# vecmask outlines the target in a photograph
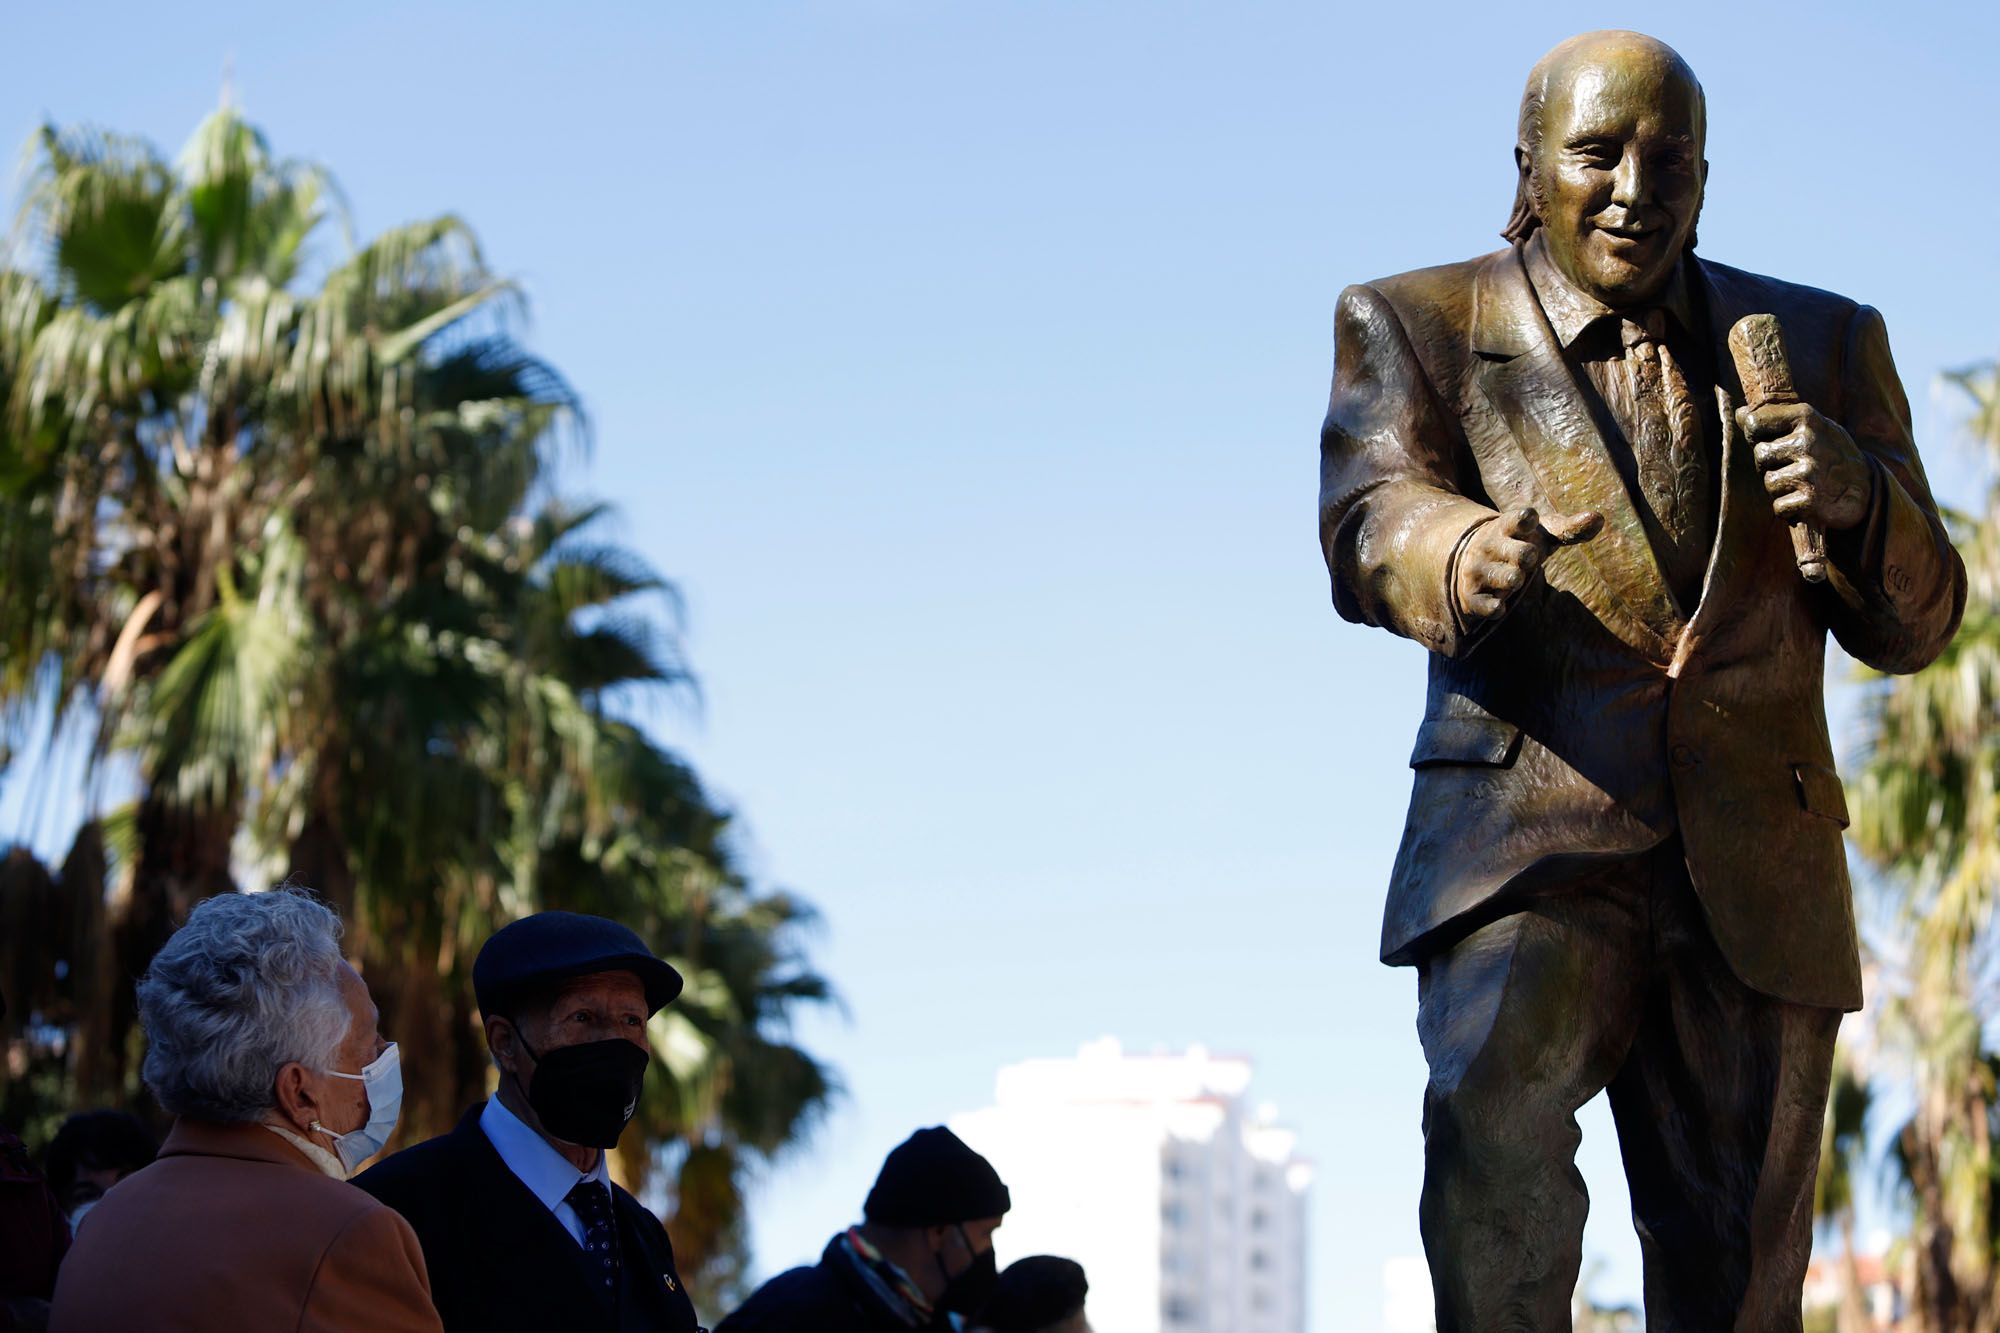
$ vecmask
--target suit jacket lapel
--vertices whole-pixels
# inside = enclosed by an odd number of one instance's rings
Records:
[[[469,1166],[466,1215],[487,1233],[480,1247],[518,1279],[514,1296],[527,1299],[557,1322],[529,1321],[540,1327],[556,1327],[574,1312],[573,1299],[604,1301],[601,1286],[588,1268],[583,1251],[557,1217],[514,1174],[485,1135],[474,1114],[466,1117],[454,1132]]]
[[[1605,527],[1595,538],[1574,548],[1602,585],[1603,598],[1587,598],[1615,632],[1664,662],[1680,629],[1680,618],[1630,495],[1584,395],[1537,300],[1517,251],[1508,251],[1481,268],[1475,281],[1472,347],[1480,361],[1480,389],[1501,415],[1548,502],[1568,514],[1591,509],[1604,515]]]
[[[679,1289],[678,1280],[666,1255],[656,1251],[645,1233],[658,1223],[644,1207],[628,1196],[614,1192],[614,1215],[621,1245],[627,1280],[625,1288],[651,1315],[649,1326],[664,1329],[677,1327],[671,1318],[675,1312],[668,1293]]]
[[[1727,342],[1729,330],[1746,314],[1757,313],[1754,300],[1723,272],[1690,257],[1700,280],[1694,284],[1705,306],[1713,353],[1718,412],[1721,416],[1722,472],[1716,541],[1704,581],[1701,599],[1674,657],[1675,675],[1723,615],[1754,568],[1756,554],[1772,539],[1776,522],[1749,444],[1737,429],[1733,412],[1745,399]]]

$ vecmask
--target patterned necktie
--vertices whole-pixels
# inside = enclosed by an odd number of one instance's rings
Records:
[[[565,1199],[574,1209],[582,1223],[584,1235],[583,1244],[587,1260],[593,1261],[593,1271],[599,1274],[605,1293],[615,1292],[620,1261],[610,1195],[606,1185],[586,1178],[574,1186]]]
[[[1645,312],[1644,322],[1620,318],[1623,376],[1612,376],[1614,384],[1622,378],[1625,402],[1614,406],[1614,413],[1630,435],[1641,492],[1672,548],[1666,555],[1670,579],[1681,593],[1698,590],[1710,543],[1709,469],[1696,410],[1684,376],[1664,341],[1665,313],[1657,308]]]

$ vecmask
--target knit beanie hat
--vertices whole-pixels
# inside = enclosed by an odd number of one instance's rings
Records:
[[[996,1292],[981,1312],[971,1320],[972,1325],[1001,1333],[1032,1333],[1058,1324],[1083,1310],[1088,1287],[1083,1267],[1069,1259],[1047,1255],[1026,1256],[1010,1265],[1000,1276]]]
[[[939,1126],[918,1130],[888,1155],[863,1207],[867,1222],[900,1227],[942,1226],[1004,1215],[1012,1207],[1009,1191],[989,1162],[946,1127]]]

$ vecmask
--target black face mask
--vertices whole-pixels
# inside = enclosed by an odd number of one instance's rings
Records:
[[[974,1253],[971,1242],[962,1225],[957,1227],[961,1240],[973,1258],[967,1268],[953,1278],[945,1268],[941,1251],[937,1257],[940,1270],[947,1278],[946,1287],[935,1303],[938,1310],[967,1316],[977,1313],[992,1297],[998,1285],[997,1256],[991,1247],[982,1253]]]
[[[616,1038],[555,1048],[540,1056],[522,1038],[520,1043],[537,1064],[526,1085],[527,1100],[548,1133],[567,1142],[606,1149],[615,1148],[624,1128],[635,1113],[646,1068],[651,1060],[647,1051],[630,1041]]]

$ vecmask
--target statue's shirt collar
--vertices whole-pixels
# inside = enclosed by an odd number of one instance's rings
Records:
[[[1606,318],[1615,319],[1622,314],[1574,285],[1560,271],[1547,252],[1545,237],[1539,228],[1523,247],[1524,264],[1535,293],[1561,345],[1567,350],[1588,330]],[[1697,329],[1688,290],[1686,258],[1676,265],[1661,299],[1653,304],[1664,310],[1684,333],[1693,334]]]

